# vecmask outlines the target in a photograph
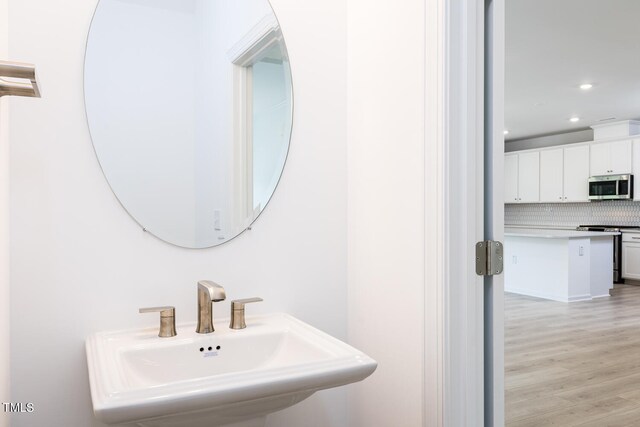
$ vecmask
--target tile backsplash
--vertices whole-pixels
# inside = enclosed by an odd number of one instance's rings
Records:
[[[551,204],[511,204],[505,205],[505,225],[523,226],[528,225],[562,227],[568,227],[572,228],[582,224],[640,226],[640,202],[626,201],[605,201],[601,202]]]

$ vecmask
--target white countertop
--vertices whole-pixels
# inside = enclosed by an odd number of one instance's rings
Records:
[[[523,228],[515,228],[505,227],[505,236],[516,237],[525,237],[546,238],[555,239],[578,238],[601,237],[619,235],[622,233],[616,232],[601,232],[581,231],[571,230],[549,229],[537,229],[533,228],[529,229]]]
[[[640,229],[622,229],[624,230],[620,230],[624,233],[629,233],[640,234]]]

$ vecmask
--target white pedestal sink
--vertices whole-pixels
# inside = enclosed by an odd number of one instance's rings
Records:
[[[335,387],[362,380],[375,371],[377,363],[362,352],[286,314],[247,317],[247,329],[232,330],[227,327],[228,321],[217,321],[216,332],[209,334],[195,334],[195,323],[177,327],[178,336],[160,339],[155,328],[136,330],[95,333],[86,340],[86,347],[92,400],[96,417],[107,424],[144,427],[259,427],[265,424],[266,415],[298,403],[318,390]]]

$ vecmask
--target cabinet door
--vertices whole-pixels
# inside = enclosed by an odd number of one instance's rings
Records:
[[[599,143],[597,144],[591,144],[590,149],[590,176],[595,176],[611,174],[610,161],[610,147],[609,143]]]
[[[505,188],[504,197],[505,203],[517,203],[518,195],[518,154],[505,155],[504,172]]]
[[[640,244],[636,243],[623,243],[622,256],[622,278],[640,280]]]
[[[634,182],[633,184],[634,188],[634,201],[640,201],[640,139],[635,139],[637,140],[633,140],[632,147],[632,155],[633,157],[632,166],[634,177],[633,176]]]
[[[617,174],[625,174],[632,173],[632,140],[626,140],[624,141],[610,142],[610,173]]]
[[[589,168],[589,145],[583,145],[564,149],[564,166],[563,171],[564,195],[563,200],[567,202],[584,202],[588,201],[588,188]]]
[[[540,161],[540,152],[522,153],[518,155],[518,201],[524,203],[539,202],[540,198],[539,190],[540,186]]]
[[[559,202],[563,201],[563,149],[556,149],[552,150],[545,150],[540,152],[540,202]]]

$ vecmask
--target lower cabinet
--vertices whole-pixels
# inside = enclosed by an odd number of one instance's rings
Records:
[[[622,252],[622,278],[636,280],[640,280],[640,233],[623,233]]]

